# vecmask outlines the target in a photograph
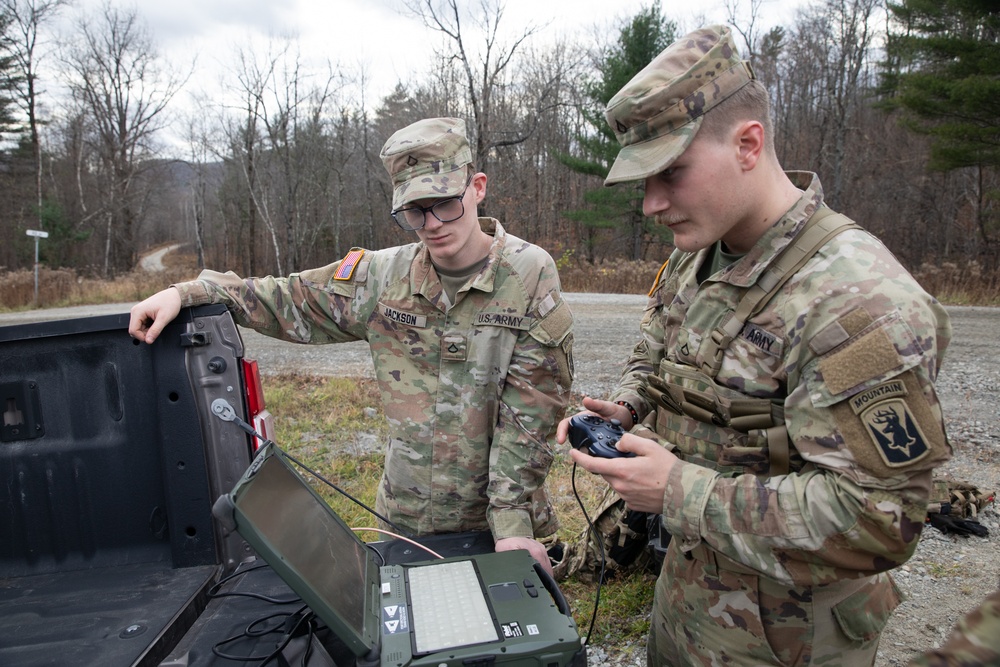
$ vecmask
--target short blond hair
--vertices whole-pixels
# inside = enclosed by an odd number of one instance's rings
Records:
[[[775,154],[774,143],[774,127],[769,96],[766,87],[757,80],[751,80],[739,90],[704,114],[699,133],[717,141],[723,140],[735,125],[748,121],[759,121],[764,129],[765,149],[772,158]]]

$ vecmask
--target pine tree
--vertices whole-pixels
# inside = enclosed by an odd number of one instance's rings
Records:
[[[996,168],[1000,166],[1000,8],[995,0],[904,0],[889,4],[897,29],[888,34],[886,65],[883,76],[883,92],[889,95],[886,106],[891,109],[901,109],[904,126],[931,137],[929,168],[945,171],[967,168],[976,169],[975,208],[975,226],[981,241],[979,258],[989,267],[1000,265],[1000,193],[994,185]]]
[[[21,132],[21,127],[16,112],[17,107],[15,97],[20,79],[17,61],[13,53],[14,46],[9,35],[13,20],[9,13],[0,13],[0,138],[6,139],[5,144],[9,144],[10,140],[16,141],[17,137],[10,136]]]
[[[888,58],[883,80],[884,91],[890,94],[889,107],[903,109],[907,127],[932,137],[931,168],[945,170],[974,166],[1000,166],[1000,7],[995,0],[905,0],[888,4],[898,28],[890,33],[887,50]]]
[[[617,42],[606,50],[597,66],[598,74],[585,88],[587,103],[581,112],[590,127],[588,132],[575,137],[580,148],[578,155],[560,155],[558,159],[574,171],[605,179],[620,147],[613,132],[605,120],[604,111],[609,100],[675,38],[676,24],[663,18],[658,2],[642,9],[621,28]],[[584,194],[589,208],[565,212],[569,219],[579,222],[592,231],[600,229],[624,229],[631,235],[632,259],[641,259],[642,244],[646,228],[646,222],[641,210],[642,191],[640,185],[627,183],[611,188],[600,185]],[[593,246],[597,241],[597,234],[590,233],[588,259],[593,259]]]

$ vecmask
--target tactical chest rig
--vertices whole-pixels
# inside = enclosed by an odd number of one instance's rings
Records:
[[[650,374],[644,388],[648,401],[656,408],[643,420],[640,430],[650,429],[676,447],[676,453],[682,458],[725,474],[740,474],[748,472],[764,477],[782,475],[802,466],[801,461],[791,462],[789,440],[783,412],[783,396],[771,398],[749,397],[716,381],[726,350],[750,319],[759,313],[788,280],[832,238],[843,231],[861,228],[844,216],[824,207],[815,212],[792,241],[782,250],[756,282],[745,289],[735,309],[728,312],[700,345],[699,353],[700,367],[667,359],[661,361],[659,373]],[[663,303],[668,307],[676,296],[676,292],[665,294]]]

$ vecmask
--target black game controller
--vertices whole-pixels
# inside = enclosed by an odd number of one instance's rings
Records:
[[[600,417],[592,414],[579,414],[570,418],[569,425],[569,440],[574,448],[585,450],[592,456],[607,458],[634,457],[634,452],[621,452],[615,446],[624,433],[619,420],[607,421]]]

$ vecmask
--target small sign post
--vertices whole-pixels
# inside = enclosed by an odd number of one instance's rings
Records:
[[[35,238],[34,272],[34,306],[38,308],[39,277],[38,279],[39,265],[39,239],[44,238],[48,238],[48,232],[28,229],[25,234]]]

